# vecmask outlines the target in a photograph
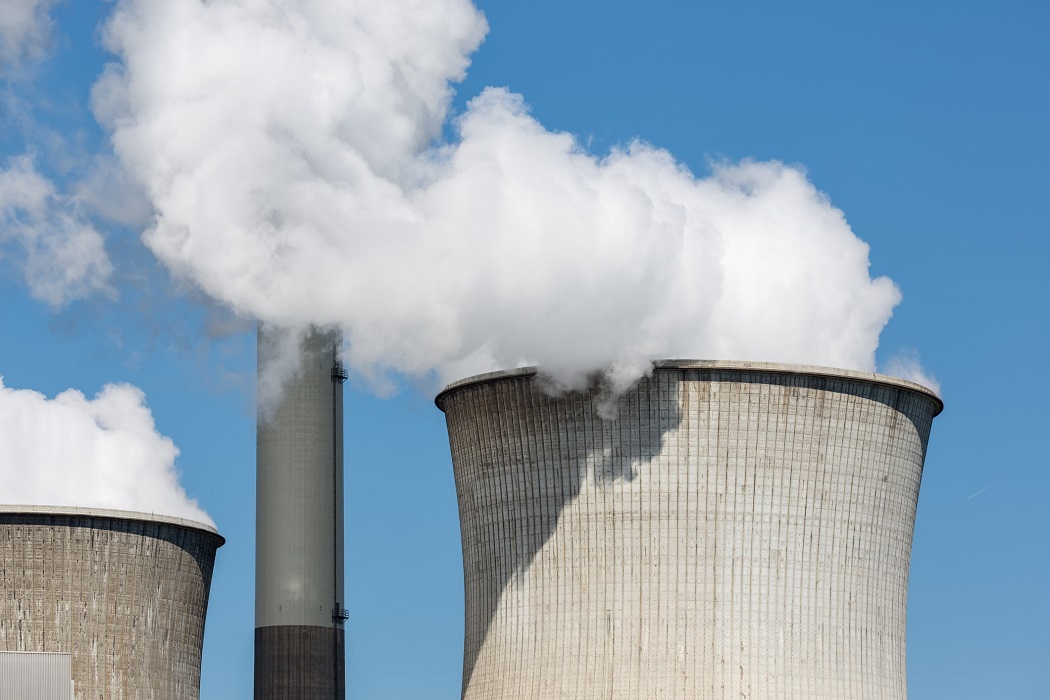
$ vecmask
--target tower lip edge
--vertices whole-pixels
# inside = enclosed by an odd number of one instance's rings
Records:
[[[757,371],[777,374],[846,379],[866,383],[891,386],[918,394],[932,401],[935,405],[934,418],[944,410],[944,402],[938,394],[924,385],[904,379],[874,372],[812,365],[756,361],[728,360],[666,359],[652,361],[653,371],[666,370],[689,370],[694,369],[739,372]],[[444,401],[447,396],[465,387],[499,380],[540,374],[542,368],[535,365],[511,369],[498,370],[466,377],[447,384],[434,398],[435,406],[444,412]]]
[[[46,516],[81,517],[154,523],[201,531],[218,539],[217,549],[225,544],[226,540],[213,525],[199,521],[175,516],[149,512],[78,506],[26,504],[0,504],[0,516],[23,515]]]

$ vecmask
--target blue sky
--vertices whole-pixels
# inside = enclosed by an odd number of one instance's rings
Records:
[[[908,681],[911,700],[1044,697],[1050,626],[1050,529],[1046,518],[1050,473],[1041,439],[1049,416],[1041,393],[1048,389],[1046,198],[1050,157],[1050,11],[1037,2],[782,3],[586,2],[537,0],[530,3],[477,2],[491,27],[453,101],[457,113],[487,86],[504,86],[524,96],[535,118],[551,130],[570,132],[598,155],[638,137],[667,150],[699,176],[714,162],[773,159],[800,166],[869,246],[872,274],[893,278],[904,297],[881,336],[878,359],[913,350],[941,384],[946,410],[934,423],[918,508],[908,607]],[[0,372],[6,386],[55,394],[72,386],[90,396],[112,381],[141,387],[160,432],[175,440],[184,488],[206,509],[228,540],[216,564],[203,663],[202,698],[247,698],[251,694],[254,568],[254,336],[190,283],[174,279],[138,240],[138,230],[93,215],[114,265],[113,294],[93,294],[56,309],[30,296],[13,249],[0,247]],[[377,399],[360,380],[350,382],[346,396],[347,677],[348,698],[454,698],[459,691],[462,635],[462,593],[456,500],[442,415],[432,404],[432,381],[399,380],[395,396]],[[36,153],[36,166],[70,192],[108,141],[88,107],[89,90],[107,60],[96,28],[114,4],[79,0],[56,5],[50,49],[6,82],[0,112],[0,156]]]

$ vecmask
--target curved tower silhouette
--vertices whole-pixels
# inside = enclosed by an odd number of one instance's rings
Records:
[[[208,524],[154,514],[79,507],[2,505],[0,513],[0,652],[29,652],[61,658],[67,656],[65,685],[72,681],[74,700],[140,700],[195,700],[199,698],[203,636],[215,555],[225,540]],[[27,686],[42,692],[46,683],[39,673],[46,665],[26,675]],[[4,676],[15,674],[0,661],[0,688],[8,688]]]
[[[671,361],[657,363],[652,374],[612,402],[597,390],[551,396],[543,391],[533,370],[516,370],[471,378],[450,385],[435,400],[446,415],[460,508],[466,599],[466,625],[463,696],[467,700],[558,698],[562,700],[783,700],[903,700],[905,696],[905,614],[910,550],[920,481],[932,418],[942,410],[942,401],[920,385],[868,373],[758,363]]]

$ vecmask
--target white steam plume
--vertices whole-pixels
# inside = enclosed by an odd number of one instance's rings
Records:
[[[195,502],[187,497],[179,483],[174,461],[179,452],[171,440],[157,432],[141,390],[129,385],[107,385],[95,398],[88,400],[83,394],[70,388],[51,399],[35,391],[6,388],[0,376],[0,503],[23,505],[62,505],[140,511],[181,517],[209,524],[213,522]]]
[[[20,264],[31,295],[58,308],[74,299],[109,290],[108,282],[112,269],[101,235],[81,213],[75,200],[58,192],[52,182],[37,171],[30,156],[21,156],[10,160],[7,168],[0,167],[0,258],[13,258]]]
[[[665,152],[639,141],[597,158],[567,134],[549,131],[529,115],[523,98],[500,88],[484,90],[454,122],[458,138],[437,146],[453,90],[487,29],[483,16],[466,0],[213,0],[121,0],[104,31],[106,46],[120,57],[93,87],[95,117],[110,130],[115,154],[149,197],[156,216],[144,239],[160,260],[239,312],[278,325],[341,326],[349,343],[345,361],[358,375],[381,377],[388,368],[417,376],[435,370],[443,380],[506,366],[541,364],[561,386],[577,386],[591,371],[604,370],[614,384],[631,382],[661,356],[795,362],[872,370],[879,336],[901,296],[890,279],[869,277],[868,247],[799,169],[774,162],[716,164],[710,177],[697,178]]]
[[[941,395],[940,382],[921,365],[918,352],[913,349],[901,351],[894,355],[880,368],[881,372],[917,383],[924,386]]]

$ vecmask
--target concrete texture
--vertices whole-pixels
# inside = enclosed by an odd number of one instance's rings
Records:
[[[194,700],[199,699],[203,633],[215,553],[224,541],[211,526],[175,518],[107,510],[0,505],[0,651],[69,653],[76,700]]]
[[[256,644],[255,657],[255,698],[268,700],[307,698],[317,699],[344,698],[344,656],[342,652],[343,599],[343,393],[338,360],[342,337],[336,332],[313,331],[304,341],[298,371],[287,381],[278,406],[261,408],[257,434]],[[264,367],[279,331],[260,327],[259,340],[260,367]]]
[[[518,370],[457,382],[436,399],[446,414],[461,515],[466,603],[463,697],[468,700],[515,699],[903,700],[905,696],[905,614],[909,560],[917,497],[931,421],[943,406],[938,398],[919,385],[865,373],[754,363],[666,361],[615,403],[616,420],[603,419],[596,408],[599,390],[548,397],[531,370]]]
[[[282,625],[258,628],[255,632],[255,676],[256,697],[265,700],[309,700],[345,696],[344,660],[345,656],[344,630],[331,627]]]

